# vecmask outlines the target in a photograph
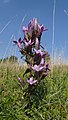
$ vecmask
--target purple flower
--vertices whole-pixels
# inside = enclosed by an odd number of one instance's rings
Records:
[[[23,27],[23,31],[24,33],[28,31],[28,28],[24,26]]]
[[[30,38],[34,38],[32,37],[37,35],[35,34],[37,29],[38,23],[37,25],[37,20],[38,19],[34,18],[29,22],[28,27],[28,34]]]
[[[37,38],[41,37],[42,32],[47,30],[43,25],[39,25],[37,21],[37,18],[34,18],[29,22],[28,27],[23,26],[25,27],[23,27],[24,36],[28,41],[29,37],[31,40],[32,37],[36,38],[37,36]]]
[[[42,72],[44,68],[44,66],[36,65],[35,65],[31,68],[36,72]]]
[[[48,64],[44,65],[43,64],[39,65],[35,65],[31,68],[34,70],[34,74],[36,78],[37,79],[41,77],[39,76],[43,76],[41,75],[46,76],[49,69],[50,70],[48,67]]]
[[[42,32],[47,30],[48,29],[43,26],[44,25],[39,25],[38,23],[38,34],[40,35]]]
[[[28,25],[28,31],[32,30],[33,33],[33,30],[38,38],[42,33],[42,32],[47,30],[48,29],[43,26],[44,25],[39,25],[37,21],[37,18],[33,18]]]
[[[31,38],[28,42],[25,38],[23,41],[23,42],[25,46],[25,47],[32,46],[34,42],[31,42]]]
[[[23,27],[24,36],[28,41],[28,38],[31,38],[32,36],[34,25],[33,21],[32,19],[28,25],[28,27],[23,26],[25,27]]]
[[[47,65],[35,65],[31,68],[36,72],[45,72],[43,71],[47,72],[47,70],[50,70],[48,67],[49,64],[45,64]]]
[[[35,61],[37,65],[42,64],[44,64],[45,54],[46,56],[45,52],[44,52],[39,49],[39,50],[34,49],[35,53],[34,57],[34,61]]]
[[[24,83],[22,79],[19,77],[18,78],[19,83],[20,82],[23,87],[24,87]]]
[[[28,30],[37,30],[37,24],[38,26],[37,19],[38,18],[33,18],[28,25]]]
[[[46,53],[42,51],[41,50],[41,49],[36,50],[35,48],[34,50],[36,55],[40,54],[41,57],[45,57]]]
[[[30,85],[32,85],[36,83],[37,81],[38,80],[33,80],[33,77],[29,77],[31,78],[27,79],[27,83]]]
[[[20,48],[18,49],[22,50],[22,45],[21,45],[23,41],[22,42],[21,38],[19,38],[18,41],[12,41]]]
[[[24,38],[26,38],[28,40],[30,40],[28,39],[32,37],[32,32],[31,34],[28,30],[28,27],[25,27],[24,25],[23,30],[24,34]]]
[[[32,47],[32,46],[34,42],[31,42],[31,38],[28,42],[25,38],[23,41],[24,45],[25,48],[27,53],[29,53],[31,51]]]
[[[41,76],[44,69],[44,66],[36,65],[35,64],[32,68],[34,71],[34,75],[36,79],[40,78],[40,76]]]

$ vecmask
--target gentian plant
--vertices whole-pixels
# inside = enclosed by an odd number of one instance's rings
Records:
[[[50,70],[48,66],[48,64],[46,64],[46,55],[47,55],[44,49],[43,48],[42,46],[41,48],[41,42],[40,42],[41,40],[42,32],[47,30],[48,29],[43,26],[44,25],[39,25],[37,21],[37,18],[33,18],[29,23],[27,27],[24,26],[23,29],[24,37],[22,40],[20,37],[18,41],[12,41],[18,46],[19,50],[24,57],[28,67],[24,73],[23,76],[23,80],[19,77],[18,76],[18,80],[21,84],[23,88],[25,88],[25,84],[27,84],[27,89],[25,93],[26,98],[27,96],[27,94],[30,98],[32,94],[35,94],[34,91],[37,93],[37,91],[36,90],[39,85],[39,88],[44,81],[44,79],[47,75],[49,70]],[[26,80],[24,80],[25,74],[26,76]],[[41,94],[43,94],[42,92]],[[26,75],[27,74],[29,75]],[[39,92],[40,94],[40,91]]]

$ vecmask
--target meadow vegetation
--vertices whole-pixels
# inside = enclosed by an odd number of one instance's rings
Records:
[[[62,65],[62,63],[59,67],[58,65],[53,67],[53,70],[50,71],[48,75],[45,79],[41,86],[36,86],[34,90],[35,91],[34,94],[33,93],[29,99],[29,95],[28,94],[26,99],[24,96],[25,96],[25,91],[24,91],[22,86],[21,85],[17,80],[18,76],[23,77],[23,74],[26,68],[26,66],[24,65],[21,66],[17,63],[12,63],[8,62],[6,63],[0,64],[0,120],[68,120],[68,66],[66,65]],[[25,89],[27,89],[27,85],[26,84]],[[28,106],[28,101],[31,104],[29,105]],[[26,76],[25,77],[26,79]]]

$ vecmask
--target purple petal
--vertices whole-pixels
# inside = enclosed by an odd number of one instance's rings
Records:
[[[34,18],[34,29],[37,30],[38,23],[37,22],[37,18]]]
[[[22,41],[20,37],[18,41],[20,43],[24,42],[23,41],[23,39]]]
[[[40,25],[40,28],[41,32],[45,31],[46,30],[44,26],[42,25]]]
[[[39,25],[38,23],[38,30],[39,34],[42,33],[42,32],[47,30],[48,29],[43,26],[44,25]]]
[[[40,66],[40,71],[43,71],[44,67],[45,66]]]
[[[43,66],[44,64],[44,58],[42,58],[40,64],[41,65]]]
[[[38,26],[37,22],[37,18],[33,18],[28,25],[28,29],[29,31],[32,30],[37,30],[37,26]]]
[[[33,26],[32,27],[33,23],[33,20],[31,20],[28,25],[28,30],[30,30]]]
[[[39,42],[38,38],[36,38],[35,46],[36,50],[38,50],[40,45],[40,40]]]
[[[28,28],[24,26],[23,27],[23,32],[29,31],[28,30]]]
[[[30,77],[30,79],[27,79],[27,83],[31,85],[35,84],[37,81],[38,80],[33,80],[33,77]]]
[[[31,43],[31,39],[27,42],[25,39],[23,42],[25,45],[25,47],[29,46],[29,47],[33,45],[34,42]]]
[[[42,49],[36,50],[35,48],[34,50],[36,54],[40,54],[42,58],[43,57],[47,54],[44,52],[40,50]]]
[[[43,66],[35,65],[33,66],[35,67],[32,67],[33,70],[38,72],[43,70],[45,68]]]
[[[38,70],[38,66],[36,65],[35,65],[31,68],[36,71]]]
[[[18,42],[21,42],[21,38],[19,38]]]
[[[26,47],[27,46],[29,45],[28,42],[24,41],[26,42],[24,42]]]
[[[40,50],[41,57],[45,57],[46,53],[41,51]]]
[[[29,46],[31,43],[31,38],[28,42]]]
[[[40,53],[40,49],[38,50],[34,49],[35,53],[38,54]]]
[[[19,48],[20,49],[22,49],[22,46],[20,42],[18,40],[17,45]]]

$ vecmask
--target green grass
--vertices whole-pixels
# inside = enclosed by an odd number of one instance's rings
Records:
[[[53,74],[51,71],[49,74],[45,79],[44,82],[45,83],[41,85],[41,88],[40,85],[36,86],[35,90],[34,88],[34,94],[33,92],[30,98],[29,97],[25,98],[24,95],[24,91],[22,87],[18,81],[17,82],[17,78],[18,76],[22,77],[24,72],[25,68],[22,67],[17,65],[18,64],[12,64],[8,63],[10,64],[4,64],[0,65],[0,120],[68,120],[68,66],[62,66],[64,65],[58,66],[54,66]],[[28,102],[30,103],[28,107]],[[25,78],[26,80],[26,77]],[[27,89],[27,86],[26,87]]]

